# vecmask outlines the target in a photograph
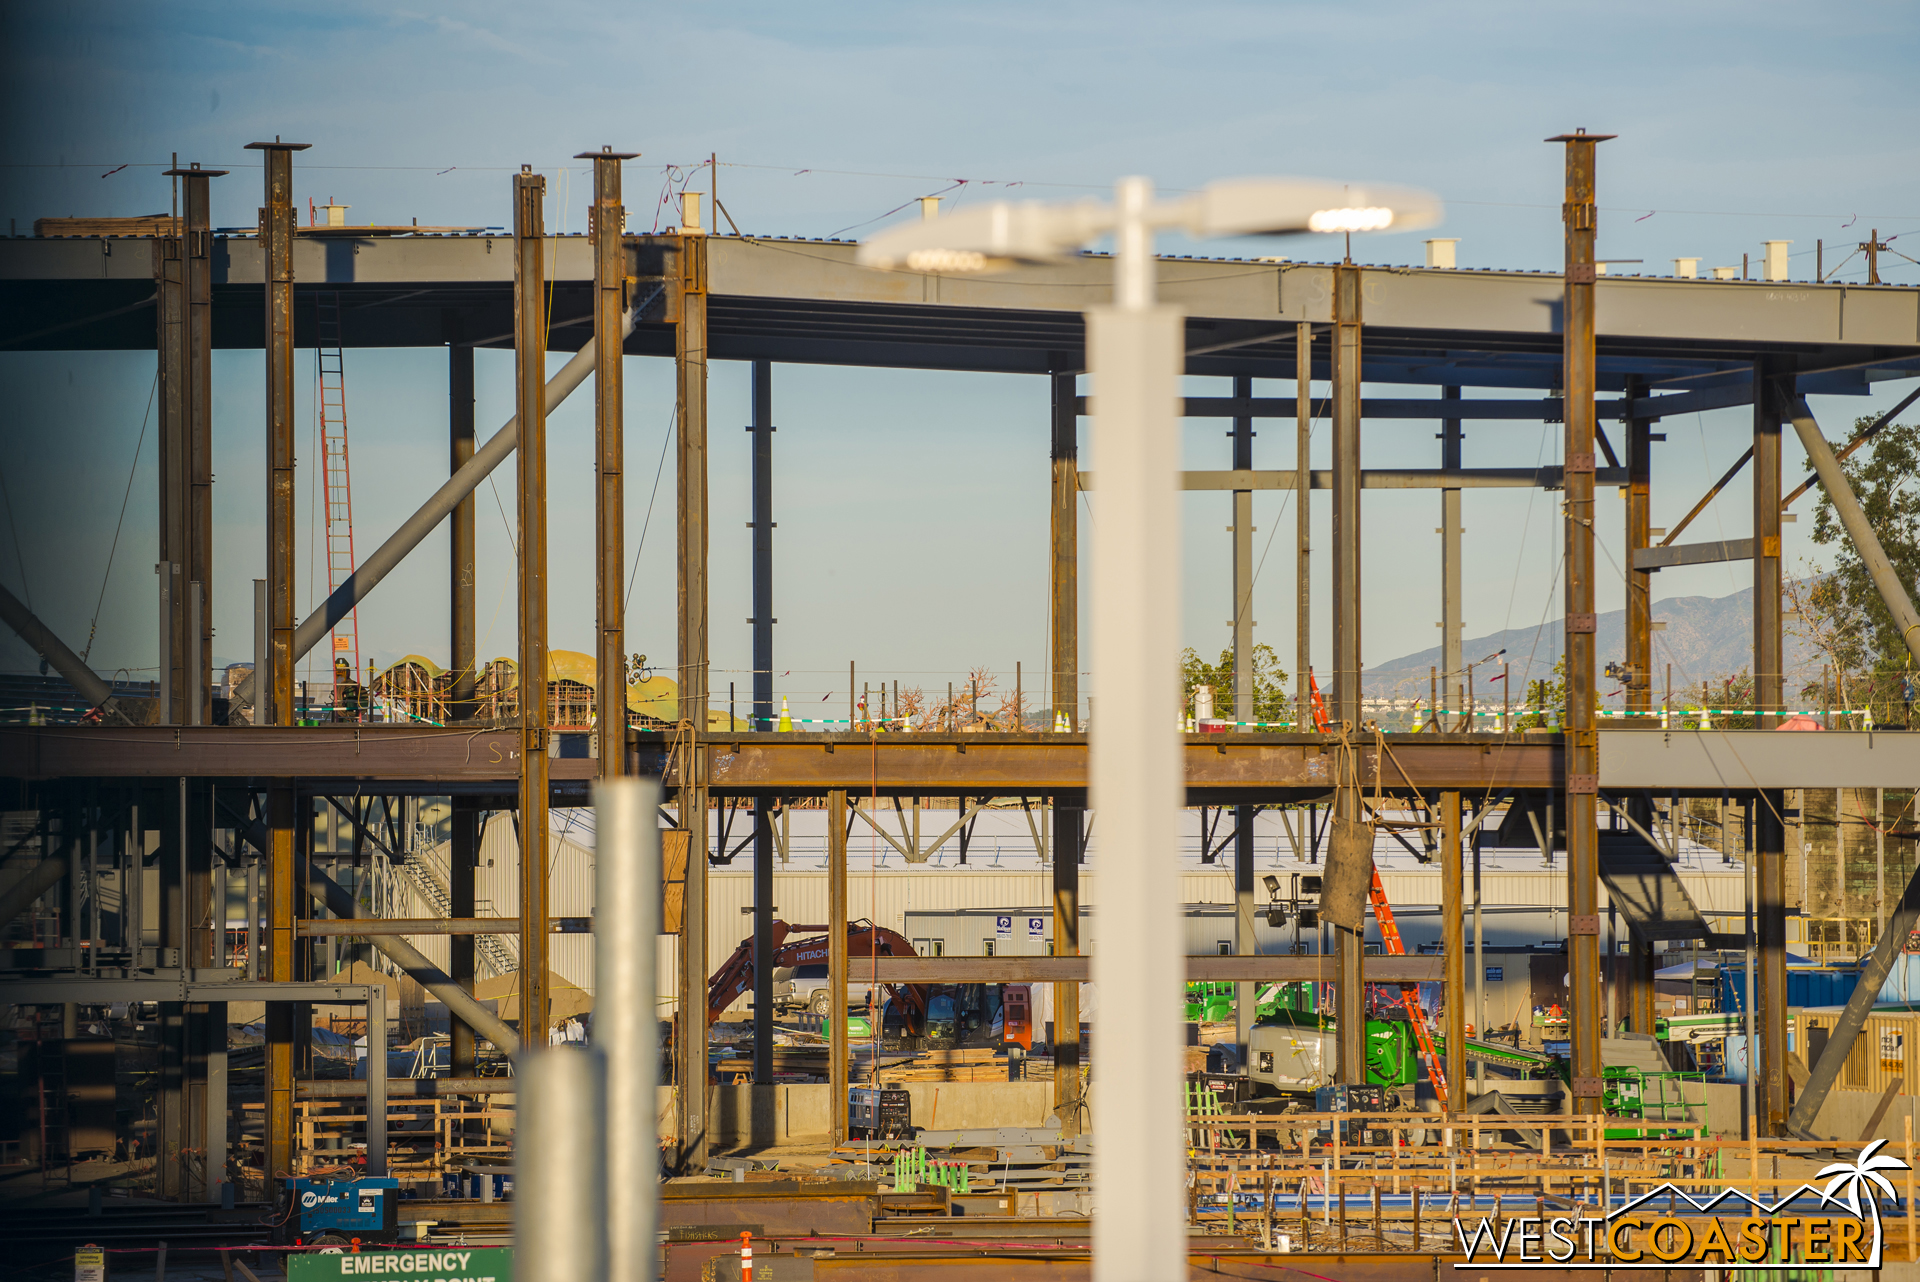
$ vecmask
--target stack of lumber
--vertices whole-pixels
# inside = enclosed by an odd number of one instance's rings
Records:
[[[941,1048],[923,1052],[901,1063],[880,1065],[877,1080],[882,1084],[924,1082],[1003,1081],[1007,1079],[1007,1062],[990,1047],[971,1048]]]

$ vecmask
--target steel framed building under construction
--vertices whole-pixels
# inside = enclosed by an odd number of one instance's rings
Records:
[[[516,920],[476,919],[471,868],[479,810],[518,808],[523,834],[546,834],[549,805],[580,804],[593,778],[658,773],[689,817],[723,797],[755,800],[756,931],[770,930],[775,800],[824,798],[829,810],[832,927],[845,922],[848,795],[1049,798],[1059,854],[1052,867],[1055,957],[886,961],[900,979],[1019,978],[1055,983],[1057,1099],[1082,1093],[1074,1004],[1087,759],[1079,684],[1077,505],[1096,479],[1077,468],[1085,305],[1106,299],[1110,272],[1096,256],[965,280],[857,267],[852,242],[708,235],[692,203],[675,233],[626,235],[618,152],[596,151],[592,229],[582,237],[545,234],[539,174],[513,176],[511,233],[296,236],[292,183],[297,144],[260,143],[266,187],[258,232],[216,236],[207,220],[213,169],[180,169],[185,213],[174,234],[0,239],[0,349],[156,349],[161,391],[162,678],[151,703],[120,698],[18,602],[0,592],[6,620],[99,709],[97,725],[0,729],[0,762],[15,808],[36,811],[39,864],[0,896],[8,922],[43,896],[63,903],[60,946],[7,953],[17,1001],[80,1004],[145,995],[164,1004],[162,1190],[202,1198],[224,1174],[184,1163],[225,1120],[206,1092],[224,992],[268,999],[265,1177],[292,1170],[300,1003],[324,998],[307,952],[316,905],[341,918],[358,909],[307,860],[311,807],[331,795],[428,795],[454,798],[450,965],[442,972],[403,944],[399,923],[364,930],[444,998],[456,1017],[452,1076],[471,1075],[476,1043],[542,1045],[550,913],[540,841],[529,841]],[[1646,838],[1651,793],[1757,794],[1763,1130],[1786,1128],[1783,788],[1913,786],[1920,752],[1901,736],[1828,736],[1819,751],[1758,732],[1662,732],[1652,714],[1651,578],[1661,567],[1727,559],[1752,562],[1757,706],[1781,709],[1782,428],[1793,424],[1846,517],[1845,487],[1803,399],[1920,375],[1920,290],[1907,287],[1604,276],[1593,260],[1595,135],[1567,135],[1567,262],[1558,274],[1182,258],[1162,264],[1162,294],[1186,313],[1187,373],[1231,379],[1231,396],[1188,398],[1185,413],[1233,420],[1228,467],[1186,473],[1184,488],[1233,493],[1237,670],[1251,663],[1252,491],[1295,489],[1300,539],[1298,674],[1306,681],[1309,498],[1331,492],[1333,629],[1330,733],[1190,735],[1185,750],[1189,801],[1237,808],[1236,895],[1251,940],[1253,806],[1332,797],[1340,819],[1363,822],[1370,789],[1418,800],[1437,836],[1447,946],[1439,957],[1367,958],[1349,930],[1336,957],[1196,957],[1196,978],[1338,980],[1342,1011],[1358,1011],[1360,980],[1445,979],[1451,999],[1464,994],[1463,847],[1492,802],[1551,794],[1566,823],[1576,1101],[1590,1112],[1600,1099],[1598,885],[1654,885],[1662,872],[1623,856],[1608,868],[1594,810],[1601,794],[1619,798]],[[774,366],[784,362],[1008,372],[1049,379],[1051,464],[1051,701],[1068,728],[1055,734],[773,733]],[[451,718],[473,716],[475,485],[512,455],[519,508],[519,708],[547,707],[545,415],[591,377],[595,404],[598,708],[625,707],[622,367],[607,351],[675,359],[679,724],[565,755],[548,727],[295,726],[294,665],[442,521],[451,522]],[[1552,488],[1565,506],[1569,716],[1564,733],[1375,735],[1362,728],[1359,643],[1362,490],[1438,490],[1447,710],[1462,710],[1460,492],[1487,486]],[[293,353],[316,340],[308,297],[336,296],[349,346],[446,349],[450,408],[449,480],[309,619],[294,615]],[[209,517],[213,348],[264,349],[270,477],[266,584],[252,726],[213,725],[209,595],[221,579]],[[715,727],[711,713],[707,371],[712,360],[753,364],[753,731]],[[1649,525],[1655,428],[1666,416],[1751,405],[1752,539],[1654,546]],[[1594,723],[1593,490],[1607,484],[1626,492],[1626,527],[1607,536],[1628,568],[1628,726],[1602,733]],[[218,830],[230,854],[264,873],[266,924],[246,974],[223,966],[207,911]],[[162,869],[158,947],[110,931],[84,909],[83,872],[151,861]],[[1565,422],[1564,466],[1465,468],[1462,424],[1478,418]],[[695,961],[678,1041],[680,1158],[698,1169],[705,1153],[707,1049]],[[526,1016],[514,1031],[471,1000],[473,938],[518,933]],[[1366,418],[1433,420],[1442,443],[1432,468],[1362,469],[1359,450]],[[483,441],[473,417],[474,348],[516,351],[516,419]],[[707,956],[707,858],[686,865],[682,957]],[[1293,419],[1301,447],[1291,470],[1252,467],[1253,423]],[[1332,468],[1311,470],[1305,446],[1313,380],[1331,383]],[[1645,913],[1635,923],[1635,964],[1644,970],[1654,938],[1704,936],[1705,925]],[[1447,1001],[1448,1081],[1462,1081],[1464,999]],[[836,1127],[845,1130],[845,1020],[833,1019]],[[1891,572],[1878,576],[1897,620],[1916,618]],[[1868,564],[1885,567],[1862,518],[1847,529]],[[1296,397],[1254,397],[1252,379],[1296,380]],[[1420,388],[1420,395],[1361,400],[1362,383]],[[1652,981],[1643,974],[1633,1021],[1651,1020]],[[757,1062],[770,1080],[771,1028],[761,1024]],[[547,350],[575,352],[549,380]]]

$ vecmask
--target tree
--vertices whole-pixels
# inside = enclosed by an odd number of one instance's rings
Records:
[[[1268,727],[1292,720],[1292,701],[1288,691],[1288,675],[1281,667],[1276,653],[1269,645],[1257,644],[1253,647],[1250,666],[1253,683],[1253,721]],[[1196,685],[1213,686],[1216,716],[1231,719],[1236,702],[1232,648],[1223,649],[1218,664],[1207,665],[1192,647],[1187,647],[1182,656],[1183,691],[1191,709],[1191,692]]]
[[[1847,537],[1830,498],[1822,488],[1815,510],[1814,543],[1835,546],[1833,568],[1810,585],[1804,594],[1800,627],[1831,662],[1843,704],[1871,700],[1877,722],[1893,721],[1911,659],[1900,630],[1876,589],[1864,560]],[[1871,446],[1840,465],[1900,582],[1910,585],[1920,581],[1920,425],[1889,425],[1874,436]],[[1855,420],[1856,434],[1876,421],[1869,416]]]

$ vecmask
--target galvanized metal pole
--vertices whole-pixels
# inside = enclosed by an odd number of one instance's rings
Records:
[[[1457,1113],[1464,1106],[1466,1053],[1465,924],[1463,885],[1464,864],[1460,792],[1441,792],[1439,799],[1441,884],[1444,973],[1443,989],[1446,1050],[1444,1069],[1450,1098],[1441,1102],[1443,1109]]]
[[[264,152],[264,202],[260,233],[264,259],[267,462],[267,672],[255,674],[254,689],[260,724],[287,728],[294,723],[294,624],[296,531],[294,361],[294,214],[291,172],[292,154],[307,144],[250,143],[249,148]],[[295,980],[294,922],[299,893],[296,853],[297,803],[292,779],[275,779],[269,785],[266,804],[268,899],[265,971],[272,983]],[[278,1200],[282,1175],[292,1169],[294,1156],[294,1062],[297,1037],[304,1039],[306,1031],[296,1028],[296,1007],[285,1002],[268,1004],[265,1058],[265,1172],[269,1200]]]
[[[1105,1124],[1094,1146],[1094,1181],[1102,1196],[1094,1224],[1095,1282],[1182,1277],[1187,1269],[1181,1013],[1184,973],[1178,862],[1179,817],[1185,802],[1179,691],[1179,622],[1167,603],[1178,599],[1180,576],[1178,381],[1183,365],[1183,320],[1179,309],[1156,302],[1152,236],[1147,224],[1153,186],[1141,177],[1117,184],[1113,306],[1088,308],[1086,333],[1094,396],[1093,433],[1100,453],[1102,506],[1116,517],[1094,524],[1092,664],[1105,695],[1092,726],[1089,799],[1102,827],[1099,921],[1107,944],[1092,955],[1092,976],[1099,992],[1122,998],[1103,1002],[1095,1018],[1101,1053],[1100,1103]]]
[[[605,1113],[609,1279],[650,1277],[656,1265],[659,1173],[658,1105],[659,1041],[656,1008],[656,944],[661,922],[661,838],[657,814],[661,791],[657,779],[602,781],[596,785],[595,930],[595,1007],[592,1042],[604,1055],[608,1071]]]
[[[609,1271],[610,1210],[608,1180],[609,1136],[605,1108],[608,1095],[607,1062],[597,1047],[566,1044],[523,1056],[515,1071],[519,1081],[513,1209],[514,1275],[518,1282],[597,1282],[601,1279],[651,1276],[653,1241],[639,1271],[616,1275]]]
[[[828,881],[829,1093],[830,1140],[836,1144],[848,1138],[848,1008],[847,995],[849,963],[847,936],[848,904],[848,823],[847,794],[843,789],[829,792],[827,800],[828,848]]]
[[[1563,327],[1563,376],[1565,403],[1564,541],[1566,562],[1566,693],[1565,763],[1573,1111],[1587,1115],[1602,1110],[1602,1012],[1599,975],[1598,754],[1596,694],[1594,494],[1595,472],[1595,146],[1609,136],[1578,132],[1548,140],[1565,143],[1566,165],[1564,220],[1566,243]]]
[[[1311,706],[1311,519],[1311,362],[1312,324],[1300,321],[1296,329],[1296,457],[1293,499],[1296,510],[1296,618],[1295,729],[1300,732],[1310,731],[1314,723]]]
[[[1463,564],[1461,542],[1461,489],[1442,488],[1442,554],[1441,579],[1442,610],[1441,683],[1443,709],[1456,716],[1466,711],[1466,702],[1462,623]],[[1441,420],[1441,469],[1456,472],[1463,468],[1463,432],[1460,418],[1448,418]],[[1442,401],[1460,401],[1461,388],[1451,385],[1441,388]],[[1444,730],[1454,723],[1442,716],[1439,723]]]
[[[678,801],[681,825],[691,836],[683,895],[680,1074],[680,1165],[704,1170],[707,1151],[707,1010],[704,987],[709,965],[707,877],[710,842],[706,762],[702,744],[709,727],[709,509],[707,423],[707,240],[693,229],[679,237],[677,273],[670,298],[676,323],[677,437],[679,738],[687,754],[680,762]]]
[[[548,847],[548,654],[545,365],[548,320],[543,209],[545,179],[525,166],[513,177],[515,278],[515,351],[519,444],[517,464],[520,767],[518,801],[520,817],[520,1038],[523,1055],[535,1060],[546,1044],[549,1014]]]
[[[1333,723],[1344,733],[1358,732],[1362,723],[1361,684],[1361,358],[1361,270],[1348,260],[1335,270],[1332,350],[1333,496]],[[1365,1084],[1365,1036],[1364,931],[1334,925],[1337,959],[1336,1002],[1338,1049],[1337,1081],[1345,1085]],[[1354,780],[1343,776],[1335,780],[1334,824],[1361,822],[1360,795]]]
[[[606,146],[599,151],[576,155],[594,162],[594,200],[590,208],[589,233],[594,249],[594,336],[598,358],[595,375],[595,486],[596,717],[599,779],[612,779],[627,774],[624,515],[623,317],[628,309],[629,279],[624,237],[625,217],[621,191],[621,163],[638,153],[616,153]]]

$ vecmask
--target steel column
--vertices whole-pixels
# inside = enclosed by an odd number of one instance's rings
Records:
[[[624,236],[625,216],[621,191],[621,163],[638,153],[616,153],[605,147],[575,156],[594,162],[594,201],[590,208],[589,235],[594,247],[594,338],[599,358],[595,372],[596,539],[595,543],[596,617],[596,718],[599,779],[614,779],[627,773],[625,614],[623,349],[629,278]]]
[[[849,962],[847,935],[848,905],[848,812],[846,791],[836,789],[827,795],[828,850],[828,898],[829,1074],[830,1140],[836,1144],[848,1138],[848,1004],[847,997]]]
[[[451,799],[449,857],[451,918],[472,918],[476,912],[475,871],[479,848],[479,812],[474,798],[455,796]],[[471,1077],[476,1075],[476,1036],[472,1027],[456,1015],[449,1015],[451,1077]],[[463,991],[471,994],[476,977],[476,940],[472,934],[449,936],[449,976]]]
[[[1653,697],[1651,587],[1655,570],[1635,568],[1635,554],[1651,545],[1651,512],[1650,497],[1652,428],[1653,418],[1628,419],[1625,499],[1626,593],[1625,615],[1627,676],[1624,682],[1626,710],[1643,715],[1629,719],[1628,725],[1650,725]],[[1645,379],[1634,375],[1627,383],[1626,400],[1631,404],[1646,397]],[[1634,815],[1646,827],[1647,813]]]
[[[475,497],[470,492],[452,510],[450,528],[450,654],[451,684],[447,717],[449,721],[468,721],[477,715],[476,593],[477,582]],[[449,344],[449,406],[450,474],[455,474],[473,458],[475,442],[474,348],[454,341]]]
[[[1360,564],[1361,524],[1361,335],[1362,307],[1360,270],[1349,261],[1336,268],[1333,307],[1332,363],[1333,485],[1333,680],[1331,717],[1336,730],[1349,734],[1361,725],[1361,587]],[[1337,956],[1338,1081],[1345,1084],[1365,1083],[1364,931],[1333,926]],[[1362,823],[1359,793],[1350,776],[1337,777],[1333,810],[1335,822]]]
[[[197,164],[165,172],[181,180],[184,214],[177,259],[166,263],[167,282],[162,290],[162,376],[167,385],[161,398],[160,438],[162,535],[159,563],[168,579],[167,700],[175,724],[207,724],[211,719],[211,603],[212,561],[211,460],[212,238],[210,227],[210,179],[228,171],[203,169]],[[200,608],[194,611],[191,597],[197,591]]]
[[[1253,574],[1252,491],[1236,490],[1232,492],[1233,649],[1234,679],[1233,718],[1239,731],[1250,730],[1254,717],[1252,586]],[[1235,807],[1234,871],[1236,896],[1235,953],[1244,954],[1259,952],[1254,921],[1254,891],[1253,806]],[[1253,470],[1253,419],[1248,415],[1235,416],[1230,434],[1233,470]],[[1241,982],[1236,989],[1236,1038],[1243,1055],[1254,1017],[1257,991],[1253,982]],[[1236,401],[1249,401],[1253,393],[1251,376],[1237,375],[1232,379],[1232,394]]]
[[[1079,731],[1078,558],[1077,519],[1079,500],[1077,374],[1070,372],[1051,373],[1050,629],[1052,645],[1052,699],[1055,726],[1063,716],[1069,730]],[[1079,897],[1085,809],[1084,795],[1065,800],[1056,795],[1053,802],[1054,846],[1052,872],[1054,955],[1079,955]],[[1055,1110],[1065,1135],[1079,1135],[1084,1122],[1078,982],[1053,985],[1053,1042]]]
[[[773,1041],[775,1018],[773,991],[773,965],[772,924],[774,919],[773,884],[775,848],[771,797],[755,797],[753,813],[753,909],[754,973],[753,996],[754,1024],[754,1082],[768,1087],[774,1084]]]
[[[1444,958],[1444,1033],[1446,1042],[1445,1073],[1450,1098],[1441,1104],[1449,1112],[1458,1112],[1465,1104],[1467,999],[1465,986],[1466,922],[1464,903],[1464,856],[1462,837],[1461,793],[1449,790],[1439,796],[1442,947]]]
[[[677,508],[679,736],[688,751],[678,799],[681,826],[691,834],[683,900],[681,1007],[679,1154],[681,1166],[703,1170],[707,1151],[707,1010],[704,997],[707,968],[707,876],[710,844],[706,756],[699,746],[709,727],[709,545],[707,418],[707,243],[703,235],[685,234],[678,241],[678,269],[669,294],[675,320],[677,395]]]
[[[771,362],[758,359],[752,363],[752,423],[748,429],[752,436],[752,541],[752,615],[753,685],[750,729],[768,732],[776,728],[773,681],[773,607],[772,434],[776,430],[772,423]]]
[[[1078,575],[1077,514],[1079,505],[1077,375],[1057,372],[1051,375],[1051,444],[1052,498],[1050,514],[1052,678],[1055,721],[1063,714],[1070,729],[1078,733]]]
[[[266,642],[268,671],[255,675],[256,724],[290,728],[294,723],[295,542],[297,529],[295,471],[293,201],[291,170],[292,153],[308,145],[276,142],[247,145],[263,152],[264,200],[259,230],[263,254],[267,457]],[[273,983],[296,979],[294,921],[298,896],[296,800],[292,779],[270,780],[266,802],[268,876],[265,975]],[[297,1026],[297,1007],[291,1003],[268,1004],[265,1058],[265,1174],[267,1199],[278,1201],[281,1176],[292,1169],[294,1152],[294,1076],[296,1051],[308,1034]]]
[[[523,1054],[538,1054],[546,1045],[549,1012],[548,853],[548,688],[547,513],[545,374],[548,323],[543,206],[546,179],[525,167],[513,177],[515,278],[515,356],[519,447],[517,451],[519,679],[520,758],[518,802],[520,817],[520,1040]]]
[[[1461,489],[1454,486],[1441,489],[1442,549],[1441,584],[1442,604],[1441,707],[1456,717],[1466,712],[1462,609],[1463,567],[1461,545]],[[1441,420],[1441,470],[1458,472],[1464,467],[1462,420],[1455,417]],[[1441,400],[1458,402],[1462,393],[1458,385],[1441,388]],[[1443,718],[1441,724],[1444,729],[1454,728]]]
[[[1311,421],[1311,360],[1312,326],[1302,321],[1296,328],[1296,453],[1294,499],[1296,510],[1296,619],[1295,728],[1304,732],[1314,725],[1310,699],[1311,641]]]
[[[1602,1109],[1601,1040],[1604,1020],[1599,973],[1599,928],[1595,604],[1594,482],[1596,353],[1594,316],[1595,146],[1606,137],[1579,132],[1549,140],[1565,143],[1566,165],[1564,220],[1566,241],[1563,328],[1563,370],[1565,418],[1566,710],[1565,752],[1572,1069],[1574,1111],[1589,1114]]]
[[[1764,359],[1755,365],[1753,457],[1753,592],[1755,705],[1761,729],[1774,728],[1784,704],[1781,529],[1782,425],[1792,391],[1792,378]],[[1756,1102],[1764,1134],[1785,1135],[1788,1106],[1787,1041],[1786,872],[1783,790],[1764,790],[1749,799],[1754,845],[1751,855],[1756,883],[1757,998],[1754,1008],[1759,1018]]]
[[[1054,798],[1053,917],[1054,956],[1077,956],[1080,952],[1080,875],[1084,844],[1084,800],[1077,798],[1070,802]],[[1078,982],[1060,982],[1053,985],[1053,1029],[1051,1047],[1053,1053],[1055,1114],[1060,1120],[1063,1134],[1070,1137],[1081,1133],[1084,1118]]]
[[[186,276],[186,240],[176,219],[171,234],[157,238],[154,245],[154,271],[156,295],[158,536],[157,540],[158,662],[159,721],[164,724],[185,721],[180,667],[185,651],[182,578],[179,571],[189,508],[185,502],[189,406],[192,380],[188,351],[189,324]]]

